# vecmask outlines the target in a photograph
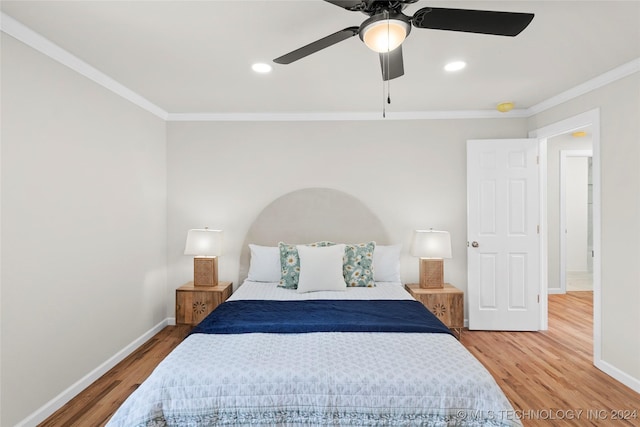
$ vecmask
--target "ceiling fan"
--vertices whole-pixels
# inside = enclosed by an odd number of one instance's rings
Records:
[[[346,28],[279,57],[273,60],[279,64],[289,64],[356,35],[371,49],[379,53],[383,77],[385,81],[399,77],[404,74],[402,51],[402,43],[409,34],[411,27],[506,36],[516,36],[527,27],[535,15],[528,13],[426,7],[419,10],[410,17],[401,12],[408,5],[419,0],[324,0],[347,10],[361,12],[369,16],[359,27],[355,26]]]

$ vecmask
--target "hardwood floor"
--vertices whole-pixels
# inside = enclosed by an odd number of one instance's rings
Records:
[[[520,418],[524,426],[640,426],[640,395],[614,380],[594,367],[592,363],[592,292],[571,292],[564,295],[549,295],[549,331],[531,333],[464,331],[461,342],[487,367],[512,403],[516,412],[511,416]],[[119,406],[151,372],[154,368],[188,333],[189,326],[169,326],[158,334],[46,420],[39,426],[103,426]],[[615,416],[631,416],[635,409],[637,417],[626,420],[613,420]]]
[[[185,338],[192,327],[186,326],[170,326],[165,328],[133,353],[113,368],[73,399],[39,425],[43,427],[56,427],[60,426],[69,427],[95,427],[104,426],[108,420],[129,395],[146,379],[161,360]]]
[[[487,367],[510,400],[516,411],[515,415],[527,426],[640,426],[640,394],[614,380],[593,366],[593,292],[569,292],[565,295],[549,295],[549,329],[540,333],[464,331],[461,342]],[[627,420],[612,419],[619,415]]]

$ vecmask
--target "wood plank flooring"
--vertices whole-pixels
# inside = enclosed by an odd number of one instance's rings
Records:
[[[499,332],[467,331],[463,333],[461,341],[489,370],[510,400],[516,411],[515,416],[521,419],[525,426],[640,426],[640,394],[616,381],[593,366],[593,292],[569,292],[565,295],[549,295],[549,330],[529,333],[517,332]],[[614,420],[618,414],[627,420]]]
[[[108,420],[129,395],[147,378],[160,361],[184,339],[190,330],[191,326],[170,326],[165,328],[143,345],[44,421],[38,426],[47,427],[61,426],[68,427],[95,427],[104,426]]]
[[[520,418],[525,426],[640,426],[640,395],[614,380],[594,367],[592,363],[592,292],[571,292],[564,295],[550,295],[549,300],[549,331],[528,333],[464,331],[461,342],[487,367],[512,403],[516,411],[512,416]],[[63,426],[102,427],[119,406],[151,372],[154,368],[188,333],[189,326],[170,326],[163,330],[41,424],[42,427]],[[612,420],[613,416],[624,410],[638,410],[636,419]]]

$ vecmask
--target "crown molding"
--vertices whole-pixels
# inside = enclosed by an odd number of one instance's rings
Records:
[[[140,95],[77,57],[21,23],[3,12],[0,18],[0,30],[10,36],[40,52],[63,65],[64,65],[95,82],[132,103],[166,121],[168,113],[164,110]]]
[[[387,120],[430,120],[453,119],[476,119],[499,118],[512,118],[527,117],[527,110],[521,109],[503,113],[492,110],[471,110],[437,111],[395,112],[386,112],[385,116],[380,112],[315,112],[295,113],[291,112],[275,113],[169,113],[166,120],[172,122],[195,121],[364,121]]]
[[[640,71],[640,57],[526,109],[516,109],[506,113],[490,110],[419,111],[411,112],[387,112],[384,118],[382,112],[312,112],[296,113],[292,112],[272,113],[170,113],[115,80],[39,34],[2,12],[0,18],[0,30],[106,88],[143,109],[166,121],[174,122],[189,121],[361,121],[386,120],[428,120],[461,119],[520,118],[527,118],[618,80]]]
[[[597,89],[618,80],[640,71],[640,57],[633,60],[594,78],[539,103],[527,109],[529,116],[532,116],[546,110],[573,99]]]

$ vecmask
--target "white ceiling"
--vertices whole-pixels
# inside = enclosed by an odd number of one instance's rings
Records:
[[[348,11],[321,0],[253,1],[4,1],[0,2],[3,12],[109,76],[169,113],[236,113],[379,112],[383,106],[383,89],[378,56],[354,37],[289,65],[275,65],[271,74],[261,75],[250,70],[253,62],[265,62],[343,28],[358,25],[367,17],[361,13]],[[407,16],[426,6],[529,12],[536,13],[532,23],[516,38],[420,29],[414,28],[403,46],[405,75],[390,83],[392,103],[387,111],[413,112],[493,109],[500,101],[513,101],[517,108],[529,108],[565,91],[640,57],[640,1],[441,1],[421,0],[405,9]],[[461,58],[469,64],[465,70],[451,74],[442,71],[446,62]]]

